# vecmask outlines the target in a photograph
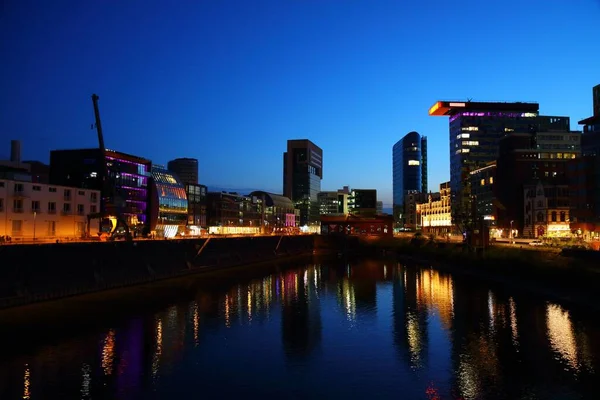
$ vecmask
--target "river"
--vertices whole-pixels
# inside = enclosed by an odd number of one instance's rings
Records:
[[[12,349],[10,355],[0,358],[0,399],[143,399],[208,398],[364,399],[555,399],[595,398],[600,363],[600,326],[597,316],[583,310],[574,310],[541,298],[430,269],[404,266],[392,261],[366,260],[302,265],[257,272],[252,279],[229,276],[201,279],[194,290],[152,309],[129,310],[123,319],[101,321],[102,328],[76,330],[45,341],[42,329],[35,344],[16,338],[2,344]]]

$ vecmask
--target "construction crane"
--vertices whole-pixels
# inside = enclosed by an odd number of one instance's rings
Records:
[[[100,169],[98,178],[101,180],[101,209],[99,213],[88,215],[88,233],[89,235],[90,219],[100,219],[101,224],[104,219],[111,219],[110,239],[114,239],[117,229],[119,225],[123,227],[125,231],[125,238],[131,241],[131,235],[129,227],[126,221],[123,217],[119,206],[120,200],[114,184],[109,178],[109,172],[107,164],[106,151],[103,134],[98,103],[99,96],[92,93],[92,99],[95,117],[95,126],[97,131],[100,154]],[[110,198],[112,203],[110,211],[107,203]]]

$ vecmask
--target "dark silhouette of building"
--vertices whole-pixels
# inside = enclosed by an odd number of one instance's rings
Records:
[[[351,189],[348,193],[348,211],[351,215],[374,216],[377,212],[377,191],[374,189]]]
[[[110,193],[103,194],[101,201],[101,212],[106,213],[123,215],[129,227],[148,225],[149,199],[148,188],[152,161],[136,156],[106,149],[106,166],[102,165],[103,153],[98,147],[89,149],[53,150],[50,154],[50,183],[59,185],[102,190],[104,185],[101,179],[103,167],[108,170],[107,180],[112,189]]]
[[[427,192],[427,138],[414,131],[407,134],[393,146],[393,200],[394,216],[398,222],[402,225],[406,224],[405,209],[405,199],[407,194],[412,193],[422,193]]]
[[[179,179],[182,184],[186,185],[191,185],[198,184],[198,160],[193,158],[178,158],[168,162],[167,169],[175,173]]]
[[[260,233],[262,223],[261,216],[261,209],[262,205],[259,198],[241,195],[237,193],[217,192],[207,192],[207,226],[217,228],[216,233],[225,234],[248,233]]]
[[[453,223],[463,226],[473,222],[471,199],[470,172],[483,167],[488,163],[497,160],[499,151],[499,142],[506,134],[514,132],[521,133],[528,132],[532,126],[538,131],[569,130],[570,122],[569,117],[539,116],[539,104],[519,102],[510,103],[492,102],[480,102],[438,101],[429,109],[429,115],[436,116],[449,116],[450,165],[451,201]]]
[[[188,208],[188,202],[184,185],[179,181],[178,177],[168,170],[161,166],[153,165],[151,171],[152,178],[150,188],[150,229],[156,232],[158,237],[162,237],[171,238],[184,231],[187,222]]]
[[[300,222],[301,226],[318,224],[320,213],[318,199],[318,193],[321,192],[321,182],[323,175],[323,150],[307,139],[300,140],[288,140],[287,145],[287,150],[283,155],[283,194],[294,202],[295,207],[300,210]]]
[[[188,201],[188,226],[192,227],[196,227],[195,229],[207,227],[207,188],[205,185],[195,184],[186,184],[185,188]],[[195,234],[201,233],[197,230],[196,232],[191,232]]]

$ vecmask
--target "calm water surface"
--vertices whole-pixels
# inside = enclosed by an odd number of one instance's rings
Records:
[[[574,311],[543,299],[519,295],[481,283],[430,270],[381,261],[362,261],[354,263],[311,264],[259,275],[253,280],[229,278],[205,282],[193,297],[165,305],[160,311],[134,313],[101,331],[77,334],[46,344],[30,346],[15,339],[16,355],[0,358],[0,399],[139,399],[212,398],[316,398],[489,399],[600,398],[597,393],[600,363],[600,330],[596,315]]]

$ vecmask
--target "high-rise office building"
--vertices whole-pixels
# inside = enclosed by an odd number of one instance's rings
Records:
[[[486,166],[490,162],[497,159],[500,139],[510,132],[550,131],[557,130],[568,131],[570,122],[568,117],[561,117],[539,116],[539,104],[535,103],[513,102],[515,103],[438,101],[429,110],[429,116],[449,116],[450,168],[451,203],[454,224],[464,225],[471,222],[472,216],[470,181],[470,172]]]
[[[168,162],[168,170],[175,173],[183,185],[198,185],[198,160],[193,158],[178,158]]]
[[[294,203],[296,208],[300,209],[300,226],[319,224],[320,214],[318,199],[318,194],[321,190],[321,180],[323,175],[322,166],[322,160],[323,154],[322,149],[309,140],[305,139],[299,140],[287,140],[287,150],[283,155],[283,186],[284,196],[290,198]]]
[[[410,193],[416,193],[427,192],[427,138],[414,131],[407,134],[393,146],[393,198],[394,216],[395,220],[403,224],[404,215],[406,210],[404,208],[405,196]]]

